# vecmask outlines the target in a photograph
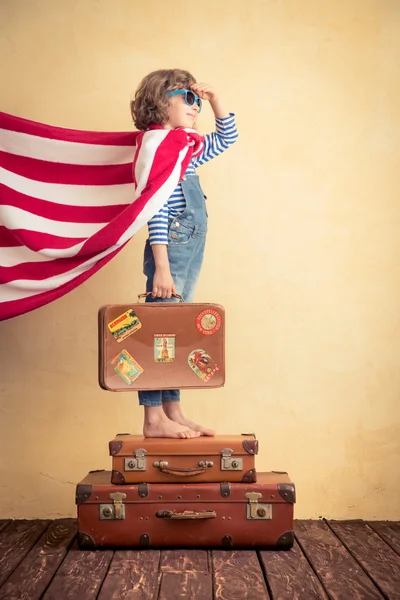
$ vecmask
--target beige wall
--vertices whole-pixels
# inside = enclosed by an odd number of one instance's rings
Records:
[[[140,78],[152,69],[175,66],[190,69],[198,79],[214,84],[238,119],[240,142],[224,156],[201,169],[202,182],[208,196],[211,225],[206,259],[196,299],[224,303],[228,316],[227,347],[228,377],[225,389],[185,392],[184,406],[188,414],[223,433],[257,432],[260,441],[259,470],[288,470],[298,487],[298,518],[337,518],[400,519],[399,438],[400,350],[399,199],[400,177],[400,3],[396,0],[204,0],[200,2],[152,0],[0,0],[1,111],[65,127],[124,130],[131,127],[128,102]],[[141,265],[144,230],[105,268],[73,293],[42,309],[1,324],[0,517],[51,517],[75,515],[74,486],[90,469],[109,468],[108,441],[119,431],[141,432],[142,414],[135,394],[111,394],[97,386],[97,308],[104,303],[133,302],[144,287]],[[200,119],[200,129],[207,132],[214,124],[208,106]]]

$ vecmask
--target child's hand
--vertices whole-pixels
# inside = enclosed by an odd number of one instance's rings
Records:
[[[169,269],[163,268],[156,268],[153,279],[153,287],[152,294],[153,298],[171,298],[172,294],[176,294],[176,290],[174,282],[171,274]]]
[[[226,111],[222,104],[218,95],[214,89],[209,85],[205,83],[197,83],[190,86],[190,89],[196,94],[203,100],[209,101],[212,109],[216,118],[225,118],[229,116],[229,112]]]
[[[197,83],[190,86],[190,89],[199,96],[202,100],[211,101],[215,101],[217,98],[217,94],[213,88],[209,85],[205,83]]]

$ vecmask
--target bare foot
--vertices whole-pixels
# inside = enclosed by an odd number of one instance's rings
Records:
[[[214,436],[216,431],[204,427],[188,419],[183,415],[181,407],[180,402],[173,401],[169,402],[163,402],[163,409],[167,417],[171,420],[179,424],[187,427],[191,430],[199,433],[199,435],[208,436]]]
[[[164,411],[162,407],[149,407],[145,406],[143,433],[144,437],[190,438],[198,437],[202,434],[198,431],[192,429],[186,425],[170,419]]]

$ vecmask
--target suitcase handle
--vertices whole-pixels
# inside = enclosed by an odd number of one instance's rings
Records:
[[[152,464],[156,468],[158,467],[162,473],[179,476],[184,477],[201,474],[206,472],[206,467],[201,467],[185,469],[179,468],[168,467],[168,462],[160,461]]]
[[[156,517],[159,518],[177,520],[195,520],[216,518],[216,511],[199,511],[201,512],[190,511],[176,512],[168,510],[160,510],[156,512]]]
[[[146,292],[148,293],[143,293],[138,295],[139,300],[142,298],[144,298],[152,294],[152,292]],[[184,302],[183,296],[182,296],[178,294],[173,294],[171,295],[179,299],[180,302]]]

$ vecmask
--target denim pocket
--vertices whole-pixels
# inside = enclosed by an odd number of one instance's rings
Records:
[[[193,236],[195,228],[186,226],[178,221],[171,224],[168,234],[168,245],[183,245],[188,243]]]

